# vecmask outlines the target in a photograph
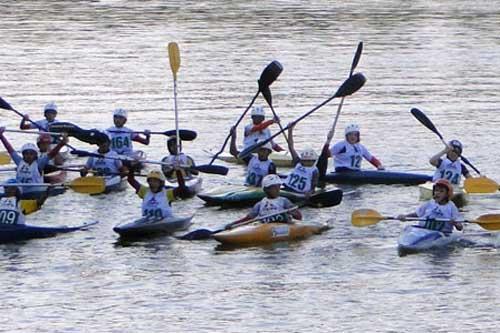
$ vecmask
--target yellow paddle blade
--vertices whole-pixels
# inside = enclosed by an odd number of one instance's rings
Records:
[[[486,230],[491,230],[495,231],[500,230],[500,214],[486,214],[480,216],[475,220],[470,222],[476,223]]]
[[[467,193],[493,193],[499,190],[499,184],[493,180],[487,177],[481,176],[482,177],[469,178],[465,179],[464,183],[464,187]]]
[[[375,210],[371,209],[358,209],[360,210],[353,211],[351,218],[352,225],[356,226],[357,227],[363,227],[375,224],[384,219],[384,216],[383,216]]]
[[[6,152],[0,152],[0,165],[4,165],[9,164],[11,163],[11,159],[10,155]]]
[[[69,187],[76,192],[80,193],[93,194],[97,194],[101,193],[105,191],[105,181],[103,177],[91,176],[87,177],[83,177],[77,178],[70,182],[64,185]]]
[[[179,70],[180,64],[180,54],[179,49],[177,43],[171,41],[168,45],[168,49],[170,64],[174,79],[175,81],[177,78],[177,71]]]
[[[27,215],[32,213],[40,209],[40,207],[37,200],[21,200],[20,203],[21,208],[24,214]]]

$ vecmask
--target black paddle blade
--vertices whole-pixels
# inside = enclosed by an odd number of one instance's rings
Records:
[[[181,140],[184,141],[191,141],[197,138],[197,134],[195,131],[183,129],[179,129],[179,135]],[[168,136],[175,136],[176,134],[176,130],[169,130],[162,133],[165,135]]]
[[[8,110],[14,110],[11,105],[2,98],[0,96],[0,108]]]
[[[210,239],[212,235],[214,232],[210,230],[206,229],[199,229],[188,233],[182,236],[177,237],[177,239],[184,240],[201,240]]]
[[[81,150],[78,150],[74,149],[76,150],[71,150],[70,153],[79,157],[97,157],[101,156],[101,155],[85,151]]]
[[[245,149],[244,149],[238,154],[238,158],[240,159],[244,159],[254,152],[255,151],[260,147],[268,142],[269,142],[269,140],[265,140],[250,146]]]
[[[269,87],[267,86],[263,88],[261,92],[262,92],[264,98],[269,106],[272,107],[272,95]]]
[[[422,124],[427,128],[436,134],[439,138],[443,140],[443,137],[432,122],[423,112],[416,108],[412,108],[410,111],[413,116]]]
[[[207,165],[202,165],[196,166],[193,168],[203,173],[214,174],[223,175],[227,175],[228,171],[228,168],[223,166],[217,165],[205,164]]]
[[[85,130],[71,123],[67,122],[59,122],[49,126],[49,131],[52,132],[63,133],[67,133],[70,137],[74,137],[80,141],[90,144],[98,144],[107,139],[103,135],[107,135],[95,129],[89,130]]]
[[[362,41],[358,43],[357,49],[355,53],[351,67],[350,73],[350,77],[352,75],[359,62],[362,53],[363,47],[363,43]]]
[[[329,190],[315,194],[310,197],[308,205],[311,205],[315,207],[330,207],[338,205],[341,203],[343,196],[343,191],[339,189],[333,189]]]
[[[356,73],[343,82],[343,83],[336,92],[335,97],[343,97],[351,95],[358,91],[366,82],[366,77],[361,73]]]
[[[279,61],[275,60],[266,66],[266,67],[261,74],[261,75],[258,81],[259,87],[259,91],[264,91],[265,87],[269,87],[279,76],[283,70],[283,66],[281,65]]]

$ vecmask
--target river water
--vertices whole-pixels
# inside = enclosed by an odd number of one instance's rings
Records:
[[[432,173],[428,158],[443,147],[437,137],[417,122],[408,111],[417,106],[430,117],[446,138],[459,138],[465,144],[464,154],[485,174],[499,181],[498,150],[500,62],[500,8],[495,1],[305,1],[237,1],[1,1],[0,95],[21,112],[40,118],[43,105],[53,99],[59,106],[59,119],[74,122],[85,128],[105,128],[112,123],[111,111],[118,106],[130,110],[128,125],[135,129],[164,130],[174,128],[173,87],[166,46],[171,40],[179,43],[182,63],[178,78],[180,126],[198,131],[198,139],[183,146],[200,164],[210,160],[205,150],[220,147],[228,131],[257,91],[256,81],[266,64],[277,58],[285,69],[272,87],[274,107],[285,124],[331,96],[346,77],[357,42],[363,40],[365,49],[358,67],[368,78],[367,85],[345,102],[335,139],[340,139],[344,125],[356,121],[362,128],[362,140],[388,169]],[[131,189],[121,193],[95,197],[72,193],[50,199],[43,210],[27,218],[37,224],[77,224],[92,220],[101,221],[93,230],[52,238],[0,246],[0,273],[1,279],[0,332],[303,332],[495,332],[500,324],[500,239],[473,225],[467,225],[468,243],[441,251],[399,257],[395,243],[404,223],[382,222],[372,228],[353,228],[349,216],[357,208],[374,208],[386,214],[408,213],[418,206],[418,188],[399,186],[350,186],[341,206],[319,210],[303,209],[306,220],[319,221],[335,218],[334,229],[301,243],[227,251],[216,247],[215,241],[183,242],[167,237],[126,244],[119,243],[111,228],[119,222],[131,220],[140,215],[140,202]],[[333,101],[296,126],[296,147],[321,147],[337,107]],[[199,199],[173,204],[178,213],[196,212],[193,228],[219,226],[244,215],[246,211],[205,208]],[[499,197],[475,198],[463,213],[467,218],[498,211]],[[229,176],[204,176],[204,188],[243,181],[243,167],[230,166]],[[166,155],[165,137],[154,136],[152,144],[144,149],[152,160]],[[20,118],[10,111],[0,112],[0,124],[16,128]],[[28,137],[9,133],[8,137],[18,148]]]

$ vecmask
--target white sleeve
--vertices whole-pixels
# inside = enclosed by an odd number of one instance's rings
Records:
[[[364,145],[360,144],[358,145],[360,146],[362,153],[363,157],[368,161],[370,161],[372,158],[373,157]]]

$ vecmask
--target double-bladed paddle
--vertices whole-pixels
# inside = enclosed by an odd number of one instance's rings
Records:
[[[274,213],[259,217],[254,218],[250,220],[244,221],[240,223],[236,223],[236,221],[230,223],[220,228],[215,230],[203,229],[198,229],[176,238],[184,240],[202,240],[211,238],[213,234],[215,234],[223,231],[232,229],[255,222],[259,221],[275,216],[293,211],[299,208],[298,205],[290,208]]]
[[[176,143],[177,155],[179,155],[181,148],[180,144],[181,142],[179,132],[178,114],[177,99],[177,73],[180,67],[180,52],[177,43],[171,41],[168,45],[168,49],[169,61],[173,76],[174,90],[174,103],[175,121],[176,139]]]
[[[359,227],[364,227],[376,224],[383,220],[401,220],[394,216],[384,216],[375,210],[371,209],[361,209],[353,211],[351,218],[352,225]],[[455,221],[461,223],[474,223],[479,225],[483,228],[487,230],[500,230],[500,214],[486,214],[479,216],[476,220],[471,220]],[[424,219],[416,217],[408,217],[403,220],[408,221],[425,221],[428,219]],[[451,221],[448,219],[434,219],[437,221]]]
[[[357,91],[365,84],[366,80],[365,76],[361,73],[356,73],[343,82],[334,95],[301,116],[285,127],[283,131],[287,130],[291,124],[295,124],[297,123],[311,114],[334,99],[339,97],[343,97],[351,95]],[[280,130],[267,139],[248,147],[239,153],[238,158],[243,159],[248,156],[254,151],[263,145],[270,141],[281,133],[281,130]]]
[[[269,86],[278,78],[281,73],[283,69],[282,65],[276,60],[275,60],[269,64],[268,64],[261,74],[260,78],[258,80],[258,90],[252,99],[249,105],[241,115],[233,126],[233,127],[237,127],[253,104],[261,92],[270,96]],[[224,150],[231,136],[230,133],[226,138],[220,150],[213,155],[212,160],[208,163],[211,165]]]
[[[112,130],[107,130],[107,132],[114,133],[125,133],[144,134],[161,135],[170,136],[168,137],[177,135],[177,131],[174,129],[175,130],[159,131],[148,131],[150,132],[142,131],[134,131],[128,132],[130,131]],[[180,129],[178,130],[180,138],[183,141],[192,141],[196,139],[197,135],[197,133],[192,130]]]
[[[79,177],[69,182],[50,184],[52,183],[26,183],[4,184],[0,184],[1,186],[24,187],[40,186],[53,187],[68,187],[75,191],[75,192],[89,194],[98,194],[104,192],[105,188],[105,182],[103,178],[99,177],[90,176],[88,177]]]

